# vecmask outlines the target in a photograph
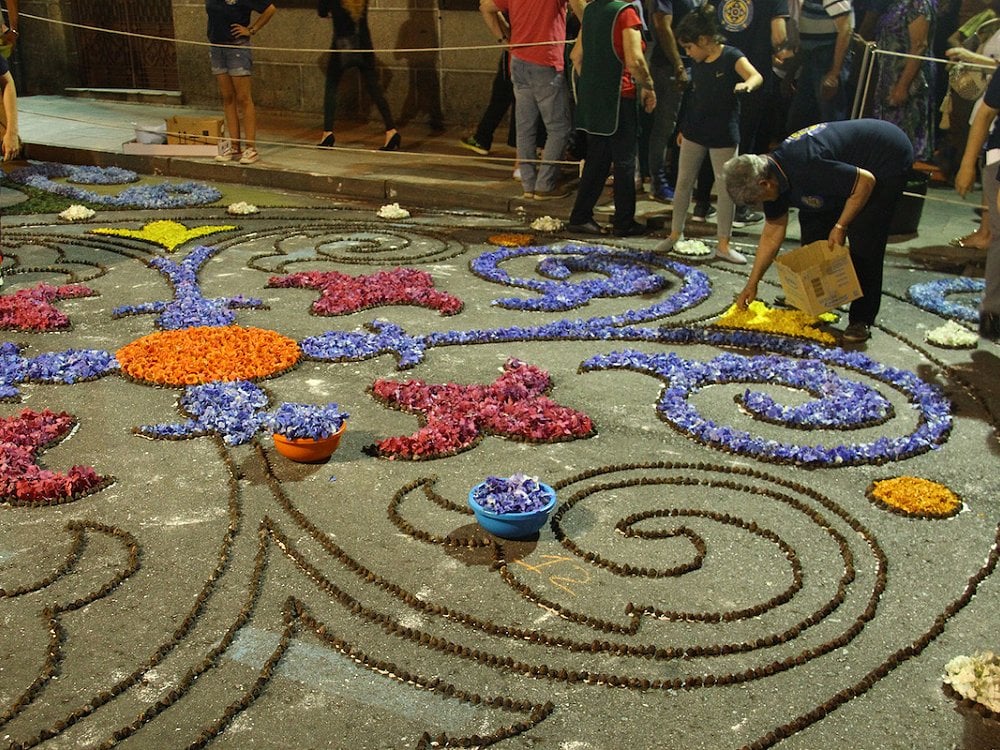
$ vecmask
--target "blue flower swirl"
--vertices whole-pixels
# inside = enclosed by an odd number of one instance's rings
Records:
[[[636,262],[636,254],[610,250],[606,248],[568,245],[564,247],[538,246],[498,249],[481,254],[470,263],[471,270],[480,277],[501,284],[534,290],[541,296],[529,299],[513,297],[495,299],[493,304],[509,309],[537,311],[563,311],[584,305],[594,298],[620,297],[657,292],[667,286],[668,280]],[[536,266],[538,273],[553,280],[536,280],[510,277],[499,265],[506,260],[537,254],[547,255]],[[568,280],[573,273],[598,274],[600,278],[584,278],[575,282]]]
[[[907,458],[941,446],[951,429],[950,403],[938,389],[911,373],[882,365],[856,352],[799,345],[794,348],[825,363],[851,369],[885,383],[906,395],[918,414],[917,426],[910,434],[892,438],[883,436],[872,441],[827,447],[821,444],[802,445],[754,436],[748,431],[718,424],[700,414],[688,399],[706,385],[744,381],[761,382],[761,373],[770,372],[779,381],[821,391],[834,382],[839,393],[834,399],[824,398],[814,408],[794,408],[787,412],[794,415],[800,428],[816,427],[831,428],[843,427],[840,422],[833,423],[830,418],[845,413],[844,428],[857,427],[867,421],[873,423],[886,419],[888,402],[870,389],[846,387],[835,383],[839,379],[818,361],[807,364],[820,377],[816,379],[794,373],[804,364],[796,359],[725,354],[705,363],[685,359],[672,352],[652,354],[630,349],[592,357],[583,363],[580,370],[626,369],[648,373],[667,383],[656,406],[658,415],[675,429],[710,447],[768,462],[789,463],[811,467],[878,464]],[[674,338],[677,343],[722,343],[718,333],[708,334],[692,329],[678,329],[663,339]],[[760,344],[768,339],[756,337]],[[795,357],[790,348],[785,354]]]
[[[920,308],[944,317],[972,323],[978,322],[979,316],[978,307],[981,301],[981,296],[985,289],[985,279],[958,277],[914,284],[909,288],[907,293],[910,300]],[[947,294],[971,293],[980,295],[970,299],[968,304],[947,300]]]

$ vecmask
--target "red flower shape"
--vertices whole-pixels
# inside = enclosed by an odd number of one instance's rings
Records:
[[[267,286],[273,288],[306,288],[320,290],[322,295],[311,306],[311,313],[325,316],[342,315],[381,305],[403,304],[416,305],[436,310],[446,315],[456,314],[464,307],[460,299],[450,294],[435,290],[433,278],[428,273],[415,269],[397,268],[391,271],[381,271],[371,275],[352,276],[337,272],[306,272],[270,277]]]
[[[51,303],[55,301],[72,298],[94,296],[95,292],[86,286],[78,285],[68,285],[56,287],[42,282],[35,287],[18,291],[13,294],[0,297],[0,330],[13,330],[29,332],[43,332],[69,329],[70,323],[68,316],[56,309]]]
[[[543,394],[551,388],[551,379],[546,371],[512,358],[504,364],[504,373],[490,385],[427,384],[419,380],[400,382],[382,379],[375,382],[370,391],[375,398],[392,407],[421,415],[422,427],[413,435],[387,438],[376,443],[369,451],[388,458],[425,459],[452,455],[471,448],[487,433],[532,442],[555,442],[591,436],[595,432],[591,419],[585,414],[557,404]]]
[[[75,423],[73,416],[64,412],[57,414],[47,410],[38,413],[25,408],[17,417],[0,418],[0,501],[18,505],[39,505],[64,503],[104,486],[110,482],[110,478],[98,476],[91,467],[73,466],[66,475],[40,468],[36,462],[36,453],[54,444],[67,435]]]

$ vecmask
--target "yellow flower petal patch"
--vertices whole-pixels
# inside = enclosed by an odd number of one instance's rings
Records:
[[[832,334],[819,330],[816,326],[818,322],[832,322],[838,318],[835,314],[825,313],[817,318],[798,310],[770,308],[758,299],[749,304],[747,310],[741,310],[734,304],[714,322],[716,326],[812,339],[825,344],[833,344],[837,342]]]
[[[161,245],[169,252],[188,241],[211,234],[236,229],[235,225],[204,226],[189,228],[178,222],[167,220],[157,220],[146,224],[139,230],[103,227],[90,230],[90,233],[117,236],[141,240]]]
[[[961,500],[953,491],[941,484],[924,478],[909,476],[901,476],[873,482],[867,493],[870,498],[889,507],[890,509],[905,515],[929,518],[945,518],[955,514],[961,509]]]

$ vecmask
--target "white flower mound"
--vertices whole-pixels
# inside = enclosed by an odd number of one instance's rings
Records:
[[[248,215],[258,213],[259,209],[256,205],[248,203],[244,201],[233,203],[227,207],[227,213],[234,215]]]
[[[925,333],[925,340],[929,343],[946,347],[959,348],[973,348],[977,346],[979,336],[955,321],[949,320],[944,324]]]
[[[679,240],[674,244],[673,251],[679,255],[694,256],[703,256],[708,255],[714,252],[706,243],[700,240]]]
[[[410,212],[400,207],[399,203],[394,203],[390,204],[384,205],[377,212],[378,217],[385,219],[404,219],[410,217]]]
[[[538,218],[533,221],[530,226],[534,231],[551,232],[555,232],[561,230],[563,226],[563,222],[560,220],[546,215]]]
[[[985,651],[971,656],[958,656],[947,663],[943,680],[963,697],[978,702],[993,711],[1000,712],[1000,657],[989,651]]]
[[[63,211],[59,214],[59,218],[68,221],[82,221],[90,219],[95,215],[95,211],[82,205],[74,204]]]

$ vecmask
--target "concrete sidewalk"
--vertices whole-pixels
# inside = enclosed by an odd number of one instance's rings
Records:
[[[337,129],[337,145],[331,149],[315,148],[321,134],[319,124],[310,117],[258,112],[258,147],[262,159],[252,166],[218,163],[208,157],[154,157],[123,154],[122,144],[133,139],[135,124],[155,123],[176,115],[196,117],[222,117],[219,111],[57,96],[31,96],[19,100],[21,128],[29,159],[122,166],[144,173],[199,179],[216,179],[273,188],[319,193],[365,200],[399,202],[404,204],[508,212],[523,206],[529,215],[555,210],[558,215],[568,213],[570,199],[546,203],[521,200],[521,185],[512,179],[515,152],[500,138],[492,156],[480,157],[461,147],[458,140],[468,133],[458,129],[439,134],[428,134],[425,125],[402,130],[402,151],[380,152],[384,134],[378,124],[346,123]]]

